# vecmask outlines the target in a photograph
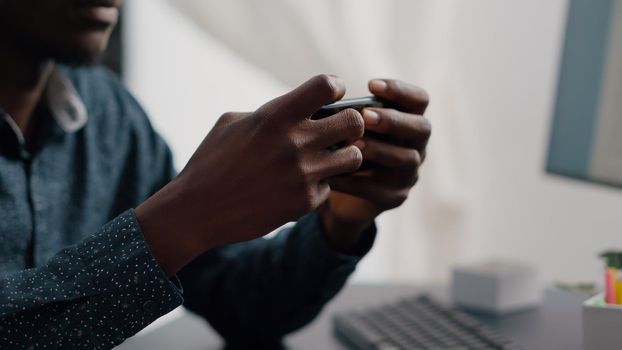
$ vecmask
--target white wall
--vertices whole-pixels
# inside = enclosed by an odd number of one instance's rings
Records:
[[[150,114],[155,125],[172,146],[178,168],[182,168],[200,142],[221,114],[232,109],[242,111],[253,110],[274,96],[286,91],[286,87],[268,75],[254,68],[229,51],[221,44],[205,35],[163,0],[129,0],[124,9],[126,17],[125,75],[124,80]]]
[[[447,266],[454,260],[492,256],[508,256],[536,263],[546,280],[596,280],[599,264],[594,255],[605,248],[622,246],[622,192],[576,182],[548,175],[543,172],[556,82],[560,47],[565,21],[566,1],[558,0],[547,1],[531,0],[504,2],[492,0],[463,1],[453,0],[446,7],[454,7],[455,14],[442,40],[448,40],[454,68],[451,72],[452,99],[459,101],[459,115],[470,154],[452,170],[464,173],[464,179],[459,181],[465,218],[459,231],[425,244],[426,249],[443,251],[443,241],[457,244],[457,250],[446,250],[437,266],[425,267],[434,274],[411,276],[441,279],[446,276]],[[128,2],[126,81],[151,114],[156,126],[170,142],[181,166],[220,114],[228,110],[250,110],[285,90],[286,86],[242,60],[178,15],[163,0],[134,0]],[[394,274],[391,259],[395,245],[390,236],[391,224],[401,216],[424,217],[398,211],[384,218],[377,246],[362,265],[358,278],[367,280],[408,279],[408,275]],[[443,109],[443,91],[431,91],[433,103],[429,112],[435,119],[444,118],[437,113]],[[422,255],[416,241],[409,241],[412,251]],[[433,138],[440,140],[453,136],[435,132]],[[414,195],[426,189],[425,171],[424,178]],[[402,254],[399,263],[408,264],[408,254]],[[361,26],[361,34],[373,27]],[[433,147],[429,157],[435,157]]]

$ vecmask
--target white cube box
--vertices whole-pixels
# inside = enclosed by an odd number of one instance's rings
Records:
[[[604,304],[604,294],[599,294],[585,301],[583,308],[583,337],[584,349],[595,350],[617,350],[621,349],[622,339],[622,305],[616,305]]]
[[[505,260],[490,260],[482,262],[454,267],[452,282],[452,294],[453,300],[456,305],[482,312],[497,314],[503,314],[535,307],[541,301],[541,290],[538,280],[536,270],[531,266],[517,262]]]

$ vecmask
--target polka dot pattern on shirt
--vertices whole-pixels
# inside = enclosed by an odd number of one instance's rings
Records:
[[[109,349],[120,343],[183,302],[180,291],[164,274],[150,252],[132,210],[128,210],[101,228],[97,233],[80,243],[62,250],[43,266],[0,277],[0,349]]]

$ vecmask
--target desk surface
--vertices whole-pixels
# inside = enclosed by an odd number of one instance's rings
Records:
[[[546,292],[543,304],[537,309],[497,318],[489,316],[473,315],[481,321],[489,325],[494,329],[516,341],[527,349],[548,349],[581,350],[581,305],[585,297],[564,291],[550,290]],[[330,303],[313,323],[286,338],[288,348],[302,349],[345,350],[346,348],[333,336],[332,317],[336,312],[355,309],[361,309],[391,301],[403,296],[408,296],[423,292],[428,293],[441,300],[446,300],[446,294],[439,288],[434,289],[409,286],[369,285],[352,284],[348,286]],[[190,314],[187,314],[164,325],[153,332],[129,339],[116,349],[120,350],[169,349],[222,350],[222,342],[203,320]]]

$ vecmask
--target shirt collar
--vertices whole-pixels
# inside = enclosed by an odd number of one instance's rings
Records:
[[[6,113],[2,110],[0,108],[0,114],[4,118],[0,119],[0,126],[1,128],[3,122],[7,124],[11,129],[16,136],[18,141],[20,144],[24,144],[24,137],[20,129],[11,117]]]
[[[70,133],[74,132],[80,129],[86,124],[88,117],[86,108],[83,102],[72,83],[57,69],[54,69],[48,81],[45,91],[48,107],[55,121],[65,132]]]
[[[87,109],[72,83],[55,67],[48,81],[45,90],[45,98],[49,109],[53,118],[62,130],[67,133],[72,133],[82,128],[86,123],[88,119]],[[0,108],[0,128],[3,123],[7,123],[13,130],[20,141],[24,141],[20,130],[9,115]]]

